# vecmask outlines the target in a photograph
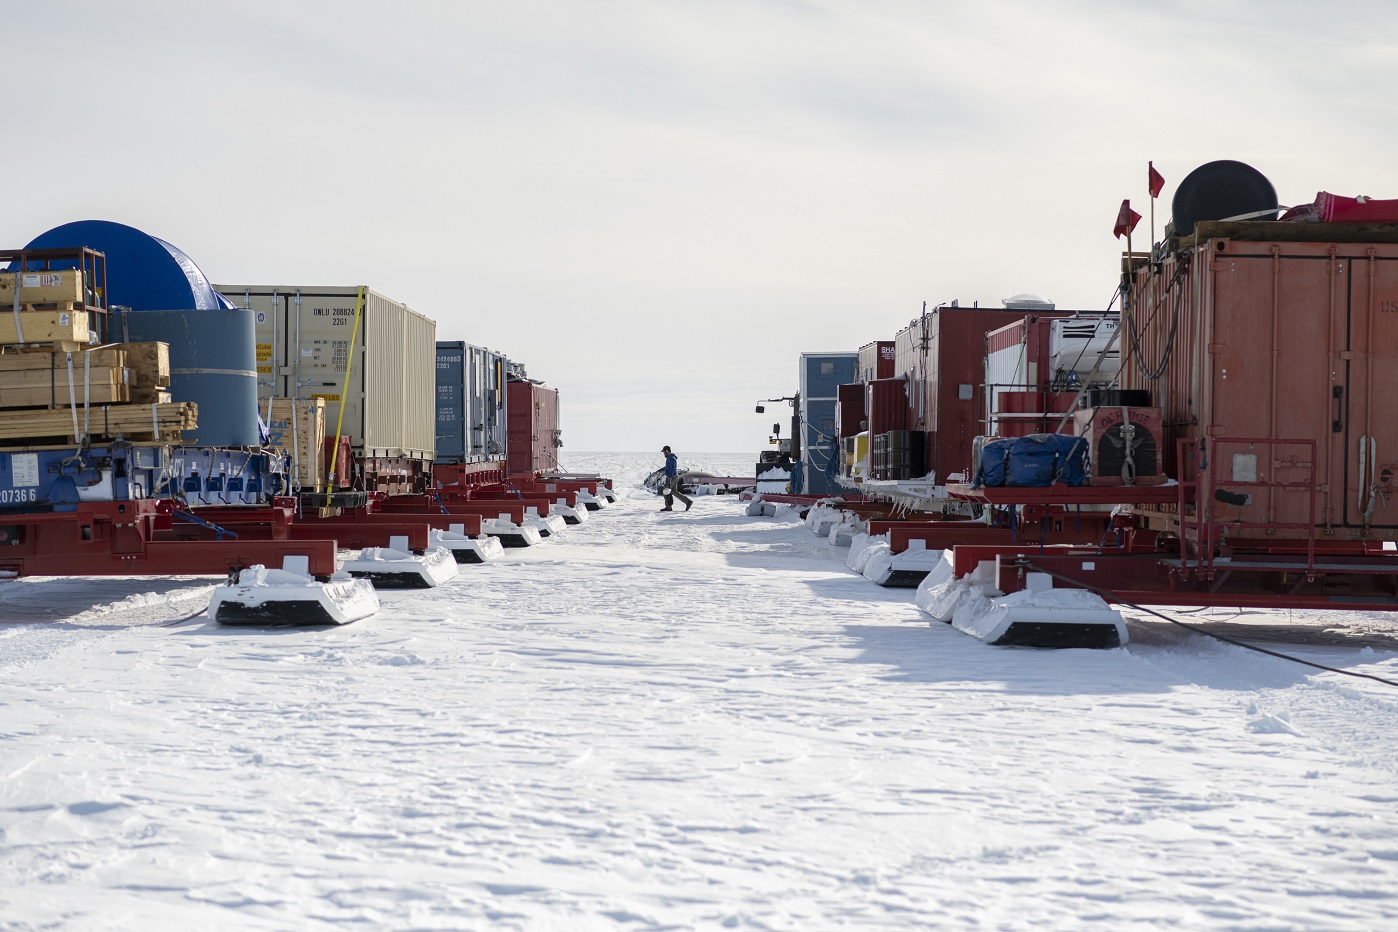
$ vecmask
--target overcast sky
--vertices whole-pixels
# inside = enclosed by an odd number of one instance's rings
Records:
[[[928,303],[993,304],[1019,291],[1041,292],[1062,307],[1103,308],[1112,297],[1119,246],[1110,229],[1124,196],[1144,215],[1137,244],[1148,238],[1147,159],[1167,178],[1156,221],[1163,228],[1175,184],[1197,165],[1220,157],[1247,161],[1272,179],[1283,205],[1311,201],[1317,191],[1398,198],[1398,5],[1382,2],[902,2],[802,0],[579,2],[200,2],[6,3],[6,236],[13,247],[62,222],[93,218],[128,223],[183,248],[214,281],[370,286],[437,320],[439,337],[503,350],[561,393],[565,445],[576,450],[758,451],[773,419],[752,412],[756,399],[794,393],[800,352],[846,350],[892,336]]]

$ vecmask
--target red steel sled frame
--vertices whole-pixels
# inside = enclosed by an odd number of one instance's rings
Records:
[[[207,540],[214,538],[221,529],[258,540],[297,540],[333,538],[344,548],[389,547],[393,537],[407,537],[409,550],[422,552],[430,547],[430,530],[449,531],[455,525],[468,537],[480,537],[482,514],[445,514],[439,509],[425,510],[421,503],[432,496],[391,496],[376,492],[363,507],[338,509],[341,513],[322,517],[312,512],[292,513],[293,500],[278,500],[273,507],[253,506],[207,506],[191,509],[191,513],[215,527],[176,523],[173,528],[162,535],[168,539]],[[497,517],[499,512],[511,510],[495,508],[487,517]]]
[[[465,487],[485,483],[506,481],[508,474],[504,463],[496,461],[459,464],[435,464],[432,468],[432,482],[436,487],[453,486]]]
[[[305,556],[310,574],[323,579],[336,572],[336,541],[332,539],[292,540],[254,540],[248,539],[181,541],[160,539],[173,526],[175,504],[162,500],[79,503],[73,511],[0,514],[0,571],[21,576],[134,576],[223,575],[256,564],[280,569],[286,556]]]
[[[914,514],[903,520],[869,520],[870,535],[888,534],[890,551],[895,554],[907,551],[912,540],[920,540],[927,550],[947,550],[959,545],[998,544],[1028,548],[1037,548],[1065,544],[1093,546],[1101,543],[1110,535],[1115,536],[1111,516],[1103,512],[1072,513],[1058,508],[1027,505],[1003,516],[1002,520],[992,525],[970,519],[934,519]]]
[[[191,509],[190,513],[213,527],[176,521],[170,529],[158,533],[161,540],[205,541],[217,539],[222,531],[232,532],[240,539],[286,541],[333,539],[342,548],[389,547],[394,536],[407,538],[408,549],[420,552],[429,548],[429,522],[404,517],[367,514],[325,519],[295,516],[290,504],[275,504],[271,506],[210,506]]]
[[[1206,465],[1196,476],[1173,486],[1095,488],[1055,486],[1045,489],[949,489],[953,497],[980,501],[1067,502],[1078,496],[1097,503],[1103,495],[1160,506],[1167,491],[1175,500],[1175,525],[1169,530],[1131,526],[1119,538],[1100,546],[1014,544],[960,545],[953,547],[955,573],[959,578],[986,561],[995,562],[997,588],[1006,593],[1022,589],[1027,571],[1053,574],[1056,584],[1093,589],[1111,601],[1133,604],[1398,611],[1398,553],[1383,550],[1380,541],[1320,539],[1315,519],[1315,442],[1311,439],[1215,437],[1209,443],[1213,462],[1220,462],[1219,450],[1296,447],[1306,451],[1305,477],[1289,481],[1227,479]],[[1238,520],[1238,504],[1251,490],[1266,495],[1284,491],[1305,497],[1311,523]],[[1197,456],[1199,440],[1180,440],[1177,463],[1209,463],[1209,458]],[[1304,537],[1271,536],[1279,531],[1293,533],[1304,530]]]

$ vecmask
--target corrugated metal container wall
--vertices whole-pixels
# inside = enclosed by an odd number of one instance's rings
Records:
[[[889,378],[895,376],[896,350],[894,340],[872,342],[860,348],[858,379],[862,382],[868,382],[878,379]]]
[[[1002,393],[1027,390],[1030,385],[1027,366],[1028,360],[1026,322],[1021,320],[989,332],[986,336],[986,381],[987,385],[986,398],[987,434],[996,435],[1000,430],[996,413],[1005,408],[999,399]]]
[[[318,397],[326,399],[327,432],[333,435],[336,426],[351,437],[355,450],[365,457],[405,457],[431,464],[435,442],[435,327],[433,320],[368,288],[303,286],[218,285],[214,287],[238,307],[250,307],[256,312],[258,367],[263,396],[270,392],[276,397]],[[350,387],[341,421],[341,394],[346,366],[350,364]],[[358,331],[355,335],[354,318],[361,291],[364,295]],[[352,362],[348,353],[352,338],[356,348]]]
[[[972,462],[974,438],[986,430],[980,414],[985,408],[982,385],[985,381],[985,334],[1023,315],[1023,311],[942,308],[928,365],[928,468],[936,471],[938,482],[945,482],[952,473],[969,472]]]
[[[1152,279],[1138,268],[1130,307],[1140,339],[1123,352],[1122,388],[1148,389],[1163,412],[1166,473],[1181,480],[1175,441],[1211,438],[1206,462],[1219,481],[1315,483],[1315,522],[1340,539],[1393,540],[1398,536],[1398,268],[1398,236],[1343,225],[1201,222],[1183,252],[1170,257]],[[1310,524],[1309,493],[1253,487],[1249,504],[1231,507],[1219,520]],[[1219,444],[1223,438],[1311,441],[1315,444],[1313,476],[1310,444]],[[1277,528],[1269,537],[1306,537],[1305,529]],[[1216,511],[1221,507],[1206,501],[1201,506]]]
[[[534,395],[538,408],[539,445],[536,447],[537,469],[543,471],[561,471],[559,460],[559,449],[561,445],[561,428],[558,390],[536,385]]]
[[[839,386],[854,382],[858,366],[858,352],[837,353],[805,353],[800,356],[800,398],[802,429],[802,450],[803,476],[807,482],[802,491],[820,494],[833,490],[833,484],[826,471],[830,463],[838,460],[839,448],[835,422]]]
[[[895,363],[893,377],[907,378],[909,384],[910,422],[913,429],[925,430],[925,392],[921,389],[925,381],[925,369],[926,359],[925,346],[935,321],[935,312],[931,315],[923,315],[913,320],[895,335]]]
[[[851,352],[839,353],[805,353],[801,355],[800,390],[803,399],[824,399],[833,400],[837,399],[838,385],[854,383],[858,364],[858,354]]]
[[[840,446],[835,436],[836,401],[829,399],[816,399],[807,401],[803,398],[805,445],[801,460],[804,479],[801,491],[808,494],[824,494],[835,490],[832,473],[838,473]]]
[[[558,471],[559,466],[557,449],[560,445],[558,391],[529,381],[513,381],[507,385],[508,439],[508,470],[513,475],[526,475],[542,471]]]
[[[498,460],[504,456],[507,446],[507,427],[505,413],[506,398],[504,388],[508,363],[504,356],[484,348],[469,347],[470,366],[468,388],[470,399],[470,417],[467,446],[469,455],[479,460]]]
[[[1001,436],[1021,436],[1028,433],[1052,431],[1063,421],[1061,414],[1071,408],[1077,390],[1053,391],[1052,386],[1056,373],[1051,352],[1054,321],[1070,318],[1072,313],[1048,314],[1036,313],[986,334],[986,405],[988,412],[989,433]],[[1002,411],[1012,413],[1032,413],[1059,412],[1059,418],[1016,419],[1015,427],[1006,429],[997,415]],[[1090,361],[1096,358],[1079,351],[1074,355]],[[1068,419],[1062,432],[1071,432],[1072,419]],[[1094,317],[1087,325],[1089,333],[1098,323]]]
[[[866,386],[863,382],[838,386],[837,397],[837,431],[840,438],[851,437],[867,428]]]
[[[975,308],[939,307],[915,319],[895,337],[898,375],[909,375],[910,429],[927,431],[927,469],[935,473],[937,483],[945,483],[950,475],[971,469],[972,441],[983,429],[986,409],[984,398],[986,334],[1024,317],[1024,312]]]
[[[904,378],[891,378],[869,382],[869,408],[868,427],[872,436],[894,430],[907,430],[910,418],[907,382]]]
[[[467,344],[463,342],[440,342],[436,343],[436,401],[435,462],[445,464],[464,463],[467,456],[467,409],[469,402],[468,375],[469,365]]]

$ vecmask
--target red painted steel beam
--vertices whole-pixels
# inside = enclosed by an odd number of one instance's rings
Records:
[[[439,504],[429,501],[426,497],[404,496],[395,498],[423,499],[419,501],[407,501],[401,502],[390,500],[381,504],[380,512],[384,514],[403,515],[474,515],[484,518],[496,519],[502,514],[507,514],[514,523],[523,523],[526,507],[518,502],[483,502],[477,503],[452,501]]]
[[[394,520],[367,523],[295,522],[284,525],[259,519],[254,515],[224,516],[217,527],[237,535],[237,539],[245,541],[307,541],[328,540],[336,542],[339,548],[389,547],[393,536],[406,536],[410,550],[426,550],[429,546],[429,524],[403,515]],[[177,523],[172,529],[157,532],[157,539],[163,541],[207,542],[218,540],[218,530],[191,523]]]
[[[1178,503],[1179,486],[1160,485],[1146,486],[1069,486],[1058,484],[1046,487],[983,487],[973,490],[970,485],[953,485],[946,486],[949,497],[956,499],[994,505],[1058,505]]]
[[[868,533],[873,536],[888,533],[892,528],[905,526],[935,528],[947,525],[979,524],[985,526],[982,522],[963,517],[942,519],[922,514],[913,513],[901,518],[897,517],[871,518],[868,522]]]
[[[971,572],[983,561],[995,561],[997,588],[1006,593],[1022,589],[1027,572],[1051,573],[1056,587],[1077,585],[1100,593],[1110,602],[1150,605],[1202,606],[1380,611],[1398,611],[1398,557],[1335,555],[1334,571],[1322,568],[1310,575],[1298,559],[1263,569],[1216,564],[1213,579],[1185,578],[1175,557],[1149,553],[1104,553],[1068,546],[1057,546],[1040,553],[1036,547],[961,545],[953,549],[954,569],[959,577]],[[1355,571],[1345,572],[1344,565],[1354,563]]]
[[[197,541],[165,541],[154,539],[161,531],[152,502],[100,503],[128,506],[126,513],[109,508],[92,509],[84,505],[74,512],[10,515],[0,517],[0,525],[12,529],[9,534],[19,542],[0,548],[0,569],[24,576],[226,575],[232,570],[258,564],[279,568],[287,556],[307,556],[311,573],[325,577],[336,571],[334,540],[289,541],[253,540]]]
[[[444,500],[475,501],[489,501],[514,499],[519,500],[522,495],[525,500],[537,499],[552,503],[562,499],[564,504],[574,508],[578,507],[578,490],[558,490],[550,492],[534,488],[520,488],[517,495],[514,491],[489,488],[471,490],[469,493],[457,493],[444,490],[440,493]]]
[[[291,537],[298,540],[315,539],[333,535],[342,548],[390,547],[395,536],[406,537],[408,548],[416,552],[429,549],[429,524],[409,519],[405,517],[401,523],[324,525],[296,523],[289,528]]]
[[[449,531],[452,525],[463,525],[463,533],[474,538],[480,535],[481,515],[414,514],[410,515],[369,512],[358,509],[345,509],[341,515],[324,518],[308,515],[296,518],[296,524],[322,530],[326,536],[336,536],[338,528],[368,525],[400,525],[406,522],[423,525],[439,531]]]
[[[827,495],[812,495],[785,493],[765,493],[761,493],[763,501],[781,504],[806,505],[811,505],[831,497]]]
[[[521,496],[508,493],[499,494],[487,493],[485,494],[474,494],[464,500],[451,496],[443,496],[443,502],[447,504],[464,504],[479,503],[489,505],[499,502],[510,503],[516,503],[535,508],[539,516],[546,517],[550,514],[549,508],[556,503],[556,498],[567,498],[561,494],[553,498],[527,494]]]
[[[433,466],[432,475],[434,483],[440,486],[460,485],[465,486],[487,482],[499,482],[504,480],[507,475],[504,462],[481,462],[465,464],[438,464]]]
[[[1009,528],[989,527],[978,522],[946,522],[938,526],[894,526],[889,529],[891,553],[905,552],[911,540],[923,540],[927,549],[946,549],[960,545],[1001,545],[1034,548],[1036,552],[1041,543],[1045,546],[1069,544],[1084,546],[1097,546],[1106,530],[1103,526],[1077,528],[1069,526],[1056,531],[1051,528],[1041,533],[1040,525],[1030,525],[1016,531]]]
[[[603,487],[610,488],[610,480],[571,480],[538,478],[516,483],[522,490],[526,487],[552,494],[553,489],[570,492],[585,491],[595,495],[600,493]]]

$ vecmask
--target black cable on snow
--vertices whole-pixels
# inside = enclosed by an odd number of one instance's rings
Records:
[[[1082,588],[1093,592],[1112,602],[1149,614],[1190,631],[1210,637],[1222,642],[1317,669],[1357,678],[1367,679],[1389,686],[1398,687],[1398,682],[1370,674],[1356,672],[1330,666],[1265,648],[1210,631],[1202,627],[1172,618],[1165,614],[1121,599],[1109,591],[1036,566],[1030,560],[1020,560],[1015,564],[1029,570],[1044,573],[1054,578],[1070,583],[1073,588]]]

